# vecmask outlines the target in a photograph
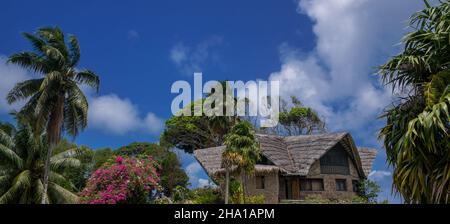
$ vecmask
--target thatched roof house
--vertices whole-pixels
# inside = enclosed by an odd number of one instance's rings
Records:
[[[365,148],[356,148],[350,133],[333,133],[329,134],[292,136],[285,137],[270,135],[257,135],[262,156],[262,160],[255,166],[255,174],[249,179],[247,188],[250,194],[265,194],[267,202],[276,203],[284,199],[301,199],[308,195],[318,194],[328,198],[335,198],[350,197],[356,194],[355,184],[359,181],[366,178],[370,172],[376,155],[376,150]],[[222,162],[222,156],[225,146],[206,148],[194,151],[195,156],[211,178],[221,184],[224,170],[221,166]]]

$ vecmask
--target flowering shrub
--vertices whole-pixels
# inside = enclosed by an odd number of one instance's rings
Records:
[[[95,171],[89,179],[84,190],[81,193],[82,202],[90,204],[94,204],[143,203],[147,202],[152,191],[156,189],[159,181],[158,166],[152,157],[148,157],[144,159],[130,158],[125,158],[118,156],[112,164],[107,164]]]

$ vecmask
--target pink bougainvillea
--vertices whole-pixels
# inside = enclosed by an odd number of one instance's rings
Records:
[[[130,203],[145,203],[151,193],[151,191],[157,188],[159,180],[159,176],[157,171],[158,165],[151,156],[144,159],[129,158],[125,158],[118,156],[113,164],[108,164],[94,172],[88,181],[86,186],[81,195],[83,203],[96,204],[107,204]]]

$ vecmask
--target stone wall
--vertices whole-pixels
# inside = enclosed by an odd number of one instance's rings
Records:
[[[352,197],[357,195],[357,193],[353,191],[352,182],[354,180],[360,180],[359,175],[357,170],[352,160],[348,157],[349,163],[350,175],[328,174],[321,174],[320,167],[320,160],[316,161],[311,167],[309,174],[306,178],[317,179],[323,179],[324,187],[324,191],[300,191],[300,199],[303,199],[309,195],[319,195],[323,198],[332,199],[351,199]],[[336,191],[336,179],[345,179],[346,183],[347,191]]]
[[[255,196],[260,195],[264,195],[265,197],[265,202],[269,204],[274,204],[279,202],[278,198],[279,188],[278,171],[274,172],[270,172],[262,174],[257,174],[249,175],[247,178],[247,190],[247,194]],[[256,176],[264,176],[265,184],[264,183],[265,187],[264,189],[257,189],[256,186]]]

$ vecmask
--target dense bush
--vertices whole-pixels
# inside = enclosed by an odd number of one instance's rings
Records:
[[[86,187],[81,194],[82,202],[92,204],[108,204],[127,203],[136,204],[149,202],[152,191],[158,187],[159,177],[157,170],[158,166],[151,156],[145,159],[125,158],[118,156],[113,163],[110,164],[106,163],[105,165],[94,172],[87,182]]]
[[[245,204],[264,204],[265,202],[265,196],[263,195],[257,195],[253,196],[247,196],[245,200]]]

